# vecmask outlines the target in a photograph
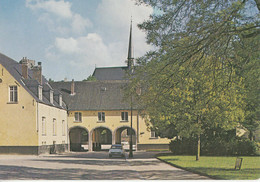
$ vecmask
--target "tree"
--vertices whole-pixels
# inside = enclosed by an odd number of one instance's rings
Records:
[[[196,137],[198,144],[197,160],[199,159],[200,139],[200,135],[205,131],[210,129],[219,128],[226,130],[234,128],[243,120],[244,113],[245,91],[244,87],[245,81],[245,74],[239,74],[237,67],[245,68],[251,60],[244,54],[245,58],[238,58],[239,53],[235,46],[236,45],[247,39],[256,39],[259,32],[259,5],[252,1],[228,0],[183,1],[169,0],[165,1],[159,0],[139,0],[140,3],[146,3],[159,10],[159,13],[152,15],[150,19],[139,25],[139,27],[147,32],[147,42],[155,46],[157,50],[148,52],[146,55],[138,60],[139,66],[136,70],[136,76],[132,79],[129,88],[141,85],[145,91],[142,95],[136,97],[140,107],[144,109],[149,117],[148,120],[152,123],[152,127],[161,132],[170,126],[174,128],[175,135],[187,137]],[[246,63],[244,59],[248,60]]]
[[[50,83],[55,81],[53,79],[49,78],[48,82],[50,82]]]
[[[235,43],[234,47],[236,51],[236,58],[238,61],[236,68],[238,74],[244,78],[245,88],[244,93],[245,91],[246,96],[244,100],[245,104],[245,119],[242,124],[249,132],[249,139],[254,141],[254,133],[258,128],[260,122],[259,118],[260,114],[260,104],[259,106],[260,100],[259,94],[260,86],[259,88],[260,82],[260,75],[259,77],[260,69],[260,64],[259,60],[260,54],[259,46],[260,34],[254,37],[246,38],[240,37],[240,41]]]
[[[89,74],[88,78],[83,80],[84,81],[96,81],[96,78],[94,76],[90,75]]]
[[[146,87],[145,92],[138,98],[139,107],[144,109],[149,117],[149,122],[152,126],[151,127],[163,135],[174,136],[179,136],[187,138],[196,138],[198,143],[197,161],[199,160],[200,152],[200,135],[210,131],[214,132],[220,128],[223,130],[229,130],[233,129],[238,125],[238,121],[242,121],[244,116],[243,107],[243,94],[237,90],[243,89],[243,79],[238,77],[233,73],[229,73],[227,68],[223,67],[222,62],[217,61],[213,64],[209,61],[210,57],[205,57],[200,63],[196,70],[188,64],[176,65],[167,66],[161,74],[153,75],[154,65],[155,60],[153,60],[143,67],[138,67],[135,79],[133,79],[129,87],[133,88],[136,83],[140,83]],[[144,75],[146,75],[147,79],[143,80]],[[169,130],[173,131],[175,133],[169,133]],[[163,63],[162,58],[159,63]]]

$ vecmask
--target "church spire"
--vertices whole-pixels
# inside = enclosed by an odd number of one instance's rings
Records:
[[[128,55],[127,60],[127,64],[128,68],[130,68],[134,66],[134,61],[133,52],[132,37],[132,18],[131,18],[130,33],[129,40]]]

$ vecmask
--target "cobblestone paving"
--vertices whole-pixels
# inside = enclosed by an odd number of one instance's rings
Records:
[[[209,178],[195,174],[173,167],[154,158],[155,153],[149,152],[134,152],[134,158],[130,159],[114,158],[110,159],[107,152],[85,152],[83,153],[70,153],[59,155],[33,156],[9,155],[0,155],[0,180],[35,180],[33,179],[42,180],[203,180],[209,180]]]

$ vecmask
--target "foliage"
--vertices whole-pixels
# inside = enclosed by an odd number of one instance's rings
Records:
[[[201,143],[202,147],[201,150],[201,154],[204,156],[235,156],[235,155],[239,156],[244,155],[244,156],[257,155],[258,147],[256,142],[245,138],[235,137],[231,130],[230,132],[226,132],[226,136],[217,136],[213,138],[207,139],[204,137],[201,138]],[[190,138],[191,139],[182,138],[184,139],[180,139],[172,140],[170,143],[170,149],[174,155],[195,155],[196,153],[196,147],[194,139]],[[223,131],[222,134],[224,134],[225,135]]]
[[[251,117],[251,115],[256,115],[256,111],[252,111],[246,107],[252,105],[251,99],[257,96],[255,88],[251,88],[252,79],[260,75],[255,69],[255,74],[248,74],[251,66],[255,67],[258,57],[255,49],[251,46],[243,50],[243,47],[253,42],[255,47],[260,47],[258,39],[259,29],[259,5],[257,1],[247,0],[211,0],[199,1],[193,0],[189,1],[179,0],[139,0],[138,3],[145,3],[154,7],[158,12],[153,14],[150,18],[138,26],[147,33],[147,42],[155,46],[157,50],[148,52],[144,57],[138,59],[139,67],[136,68],[134,77],[132,77],[128,90],[133,93],[135,87],[141,86],[143,91],[141,95],[134,95],[139,107],[145,110],[148,116],[147,121],[151,123],[150,127],[157,131],[160,135],[169,136],[179,136],[197,139],[199,147],[200,136],[209,131],[234,129],[239,124],[247,124],[249,129],[255,126],[256,117]],[[250,112],[245,114],[249,119],[244,119],[245,110]],[[248,67],[245,72],[241,71]],[[251,79],[248,85],[246,82]]]
[[[259,77],[260,69],[260,64],[259,60],[260,54],[259,46],[260,34],[253,38],[243,39],[242,38],[240,42],[236,42],[235,46],[237,54],[236,55],[239,63],[236,65],[236,69],[239,75],[241,75],[244,79],[245,88],[244,93],[245,91],[246,96],[244,100],[245,104],[245,119],[242,124],[242,125],[248,129],[250,133],[249,137],[252,141],[254,137],[254,133],[257,129],[259,125],[260,121],[260,99],[259,95],[260,89],[259,84],[260,86],[260,75]]]
[[[193,172],[197,172],[208,175],[215,178],[219,179],[236,180],[243,180],[248,179],[255,180],[260,178],[260,157],[251,157],[241,156],[243,159],[242,166],[241,170],[234,170],[235,165],[236,157],[216,157],[202,156],[200,160],[201,161],[194,161],[194,156],[161,156],[159,158],[176,166],[179,166]]]
[[[236,144],[235,142],[234,150],[236,155],[256,155],[256,154],[259,149],[256,142],[254,141],[252,141],[248,139],[239,139],[241,140],[237,140]]]
[[[196,153],[196,147],[194,139],[188,139],[182,138],[184,139],[179,140],[181,139],[172,140],[170,143],[169,147],[171,152],[175,155],[195,155]]]
[[[54,80],[50,78],[49,78],[48,82],[50,83],[54,82]]]
[[[89,74],[88,78],[83,80],[84,81],[96,81],[96,78],[94,76],[90,75]]]

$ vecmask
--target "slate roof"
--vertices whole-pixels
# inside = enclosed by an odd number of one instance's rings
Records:
[[[127,80],[127,75],[128,67],[126,66],[122,66],[124,67],[107,67],[95,68],[95,69],[92,76],[93,76],[98,80],[102,81],[109,80]]]
[[[62,92],[63,98],[66,103],[68,110],[75,111],[81,111],[96,110],[100,111],[105,110],[130,110],[130,104],[126,101],[123,100],[124,94],[123,88],[126,86],[127,82],[125,81],[77,81],[74,82],[75,88],[75,95],[71,95],[71,82],[54,82],[50,83],[53,88],[57,89]]]
[[[32,70],[28,69],[28,79],[24,79],[22,76],[22,65],[10,58],[0,53],[0,64],[7,69],[7,70],[16,80],[19,84],[21,86],[38,102],[52,106],[63,109],[67,108],[64,102],[62,107],[58,104],[60,100],[54,99],[54,101],[52,105],[47,97],[46,99],[44,93],[41,101],[38,97],[38,90],[39,82],[36,80],[32,78],[33,73]],[[48,91],[53,89],[48,83],[48,82],[44,76],[42,76],[42,85],[45,89],[45,91]],[[58,91],[54,92],[57,93]]]

